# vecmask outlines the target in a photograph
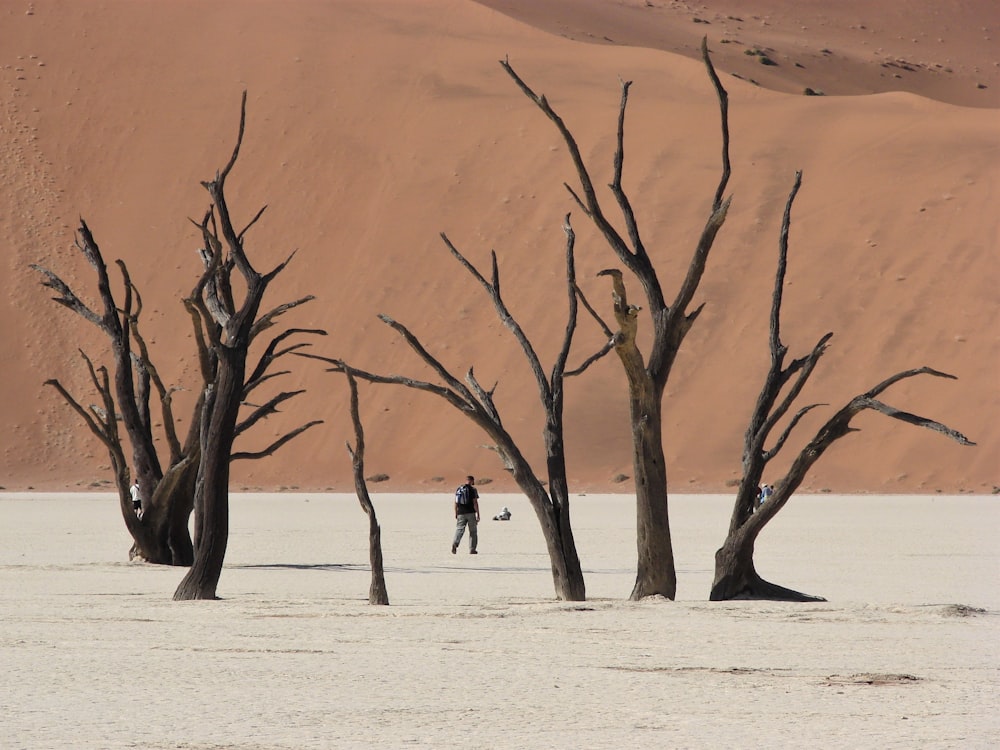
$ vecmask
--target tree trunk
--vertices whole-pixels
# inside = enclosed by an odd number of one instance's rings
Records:
[[[217,374],[212,392],[206,395],[201,445],[203,446],[195,495],[196,525],[200,532],[196,541],[194,563],[175,591],[174,600],[217,599],[216,590],[223,566],[228,539],[229,521],[229,482],[230,460],[238,411],[242,398],[247,342],[238,340],[230,346],[220,346]]]
[[[365,440],[363,427],[360,416],[359,401],[357,383],[352,370],[345,365],[344,369],[350,389],[350,410],[356,438],[354,448],[348,443],[347,448],[352,460],[352,468],[357,498],[369,520],[369,552],[371,575],[369,591],[369,603],[375,605],[389,605],[389,600],[384,575],[384,568],[381,544],[380,528],[364,475]]]
[[[549,555],[556,597],[562,600],[583,601],[586,595],[583,575],[571,527],[563,434],[563,390],[566,367],[577,319],[577,298],[582,296],[575,283],[574,234],[567,215],[563,228],[567,238],[566,250],[567,288],[569,312],[563,344],[552,368],[551,381],[547,378],[531,343],[501,298],[497,254],[492,253],[492,281],[488,281],[458,250],[445,235],[441,235],[449,250],[488,292],[501,319],[518,341],[535,376],[546,418],[543,434],[549,483],[548,492],[503,425],[493,398],[493,391],[482,387],[470,368],[463,384],[435,359],[406,327],[384,315],[378,316],[404,337],[408,344],[448,385],[442,386],[399,376],[384,376],[358,370],[339,360],[329,360],[352,381],[355,376],[374,383],[391,383],[431,392],[443,398],[477,424],[492,440],[507,470],[511,471],[516,483],[528,499],[539,521]],[[571,374],[579,374],[610,349],[608,345]],[[359,445],[363,444],[358,418],[354,417]]]
[[[557,551],[560,563],[558,567],[565,579],[565,585],[556,585],[558,598],[570,601],[584,601],[586,597],[585,582],[571,525],[569,492],[565,458],[564,429],[562,422],[562,393],[561,386],[554,401],[558,404],[558,408],[550,410],[543,434],[547,457],[547,474],[549,479],[548,498],[546,509],[554,535],[554,547]]]
[[[660,595],[672,600],[676,595],[676,576],[669,522],[666,468],[662,440],[662,388],[647,369],[637,344],[637,309],[629,305],[621,273],[617,271],[603,271],[612,278],[614,310],[620,330],[614,335],[615,349],[627,377],[629,388],[636,498],[636,533],[637,559],[636,580],[629,599],[638,600],[648,596]],[[664,355],[659,358],[662,373],[668,373],[673,359]],[[667,333],[662,325],[656,325],[656,341],[667,341]],[[660,324],[667,318],[663,310],[653,318]],[[657,351],[666,351],[669,347],[661,343],[656,347]]]
[[[685,277],[672,304],[667,303],[651,259],[640,236],[639,225],[622,183],[624,159],[624,124],[630,81],[622,82],[613,179],[609,185],[628,231],[626,239],[606,217],[578,145],[569,129],[544,96],[539,96],[516,74],[506,59],[500,63],[520,88],[557,127],[569,151],[577,173],[581,195],[567,185],[572,196],[605,239],[612,251],[642,285],[654,331],[648,367],[636,344],[637,314],[641,308],[628,304],[621,270],[609,269],[597,274],[612,276],[615,316],[620,329],[612,338],[629,382],[636,483],[638,560],[636,582],[630,598],[634,600],[657,594],[673,599],[676,593],[676,576],[669,528],[666,471],[662,443],[662,395],[679,346],[702,309],[688,310],[702,278],[712,246],[728,212],[729,200],[723,198],[730,174],[728,113],[728,95],[711,64],[706,37],[702,39],[702,57],[719,99],[723,149],[722,172],[712,204],[711,212],[689,263]]]
[[[570,523],[568,497],[565,492],[565,484],[561,489],[550,485],[548,494],[524,458],[519,453],[505,452],[512,466],[514,480],[528,499],[540,523],[548,552],[556,597],[565,601],[586,601],[585,582]],[[507,450],[516,451],[516,446],[510,445]],[[561,490],[563,497],[556,496]]]
[[[161,483],[167,493],[165,531],[167,546],[171,554],[171,564],[189,566],[194,562],[194,550],[189,529],[189,522],[194,503],[194,496],[201,450],[196,450],[193,454],[189,454],[182,462],[170,468]]]
[[[669,522],[666,471],[662,441],[662,423],[659,399],[651,393],[652,383],[647,383],[644,389],[637,393],[633,390],[631,402],[631,413],[636,494],[637,526],[637,566],[636,581],[629,599],[636,600],[653,595],[660,595],[672,600],[676,595],[676,575]]]
[[[555,593],[557,598],[564,601],[586,601],[586,589],[582,569],[569,525],[568,509],[560,509],[552,504],[541,505],[546,502],[544,488],[538,488],[531,495],[529,489],[522,485],[522,489],[531,501],[534,496],[538,500],[531,502],[542,525],[549,556]]]
[[[380,536],[380,528],[373,507],[368,514],[369,520],[369,550],[371,573],[371,579],[369,591],[369,603],[375,605],[389,605],[389,600],[384,575],[384,568]]]
[[[724,545],[715,553],[715,575],[710,595],[712,601],[739,599],[759,599],[802,602],[813,601],[827,601],[823,598],[802,593],[766,581],[759,576],[754,567],[753,559],[755,540],[761,526],[747,523],[738,533],[727,536]]]
[[[129,554],[129,559],[140,559],[148,563],[189,567],[194,561],[194,550],[189,529],[189,520],[193,509],[195,483],[198,467],[199,454],[196,449],[194,455],[188,455],[179,463],[171,467],[157,486],[152,498],[143,502],[143,516],[141,520],[135,517],[129,497],[122,502],[122,512],[134,542]]]

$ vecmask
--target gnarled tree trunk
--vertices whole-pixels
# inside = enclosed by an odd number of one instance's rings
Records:
[[[285,264],[263,278],[253,270],[242,251],[243,236],[263,213],[263,208],[239,234],[233,229],[224,197],[223,181],[235,162],[242,139],[245,119],[244,93],[238,142],[226,171],[212,183],[203,183],[212,196],[213,206],[202,224],[204,273],[186,307],[192,322],[204,392],[196,403],[188,437],[182,447],[177,435],[172,409],[172,391],[163,384],[139,328],[142,300],[123,261],[117,261],[125,289],[121,303],[114,296],[106,263],[88,225],[82,220],[74,244],[95,271],[102,310],[92,311],[59,276],[39,265],[31,266],[45,277],[43,285],[58,293],[54,300],[98,327],[109,339],[115,367],[110,377],[106,367],[97,367],[83,354],[101,406],[84,407],[56,380],[45,381],[57,390],[108,450],[124,522],[133,539],[130,557],[161,564],[191,565],[196,555],[188,527],[197,491],[225,495],[229,471],[213,464],[239,459],[264,457],[319,422],[314,420],[287,433],[257,453],[232,453],[233,438],[275,412],[279,404],[302,392],[282,392],[257,408],[239,425],[234,415],[248,394],[275,375],[268,370],[277,359],[304,346],[300,343],[277,352],[276,345],[290,335],[301,333],[324,335],[320,330],[290,329],[273,338],[250,375],[246,376],[246,356],[251,342],[285,312],[312,299],[308,297],[286,303],[258,317],[259,301],[268,283]],[[214,508],[215,499],[201,497],[195,519],[195,535],[211,539],[210,548],[220,550],[222,515]],[[133,510],[129,490],[132,483],[118,426],[120,421],[125,427],[144,511],[140,519]],[[161,462],[153,436],[150,399],[154,390],[159,399],[167,458]],[[248,290],[242,310],[236,311],[229,277],[234,267],[243,275]],[[203,448],[214,466],[202,468]],[[205,445],[203,433],[211,422],[210,443]],[[221,354],[228,370],[220,372],[217,364]],[[230,255],[223,259],[223,246],[230,248]],[[211,585],[196,586],[206,592]],[[216,212],[223,236],[216,226]],[[212,407],[203,397],[210,394]]]
[[[756,402],[744,440],[743,475],[734,505],[727,537],[715,555],[715,574],[710,594],[712,600],[743,598],[800,601],[824,601],[819,597],[804,594],[766,581],[757,574],[753,564],[754,544],[760,532],[788,502],[812,466],[836,440],[856,430],[850,427],[851,419],[862,410],[871,409],[905,422],[940,432],[963,445],[973,445],[965,436],[938,422],[900,411],[874,398],[899,380],[922,374],[948,378],[954,377],[926,367],[897,373],[852,400],[829,419],[799,454],[786,474],[774,484],[774,493],[761,505],[756,502],[757,491],[766,466],[781,450],[800,419],[817,405],[813,404],[799,409],[770,448],[766,445],[773,430],[794,404],[822,355],[832,334],[825,334],[807,355],[784,365],[787,348],[780,339],[780,316],[787,262],[791,209],[801,183],[801,173],[796,173],[792,190],[786,203],[779,239],[779,249],[770,316],[770,341],[771,364]]]
[[[375,605],[389,605],[389,600],[385,580],[380,528],[374,506],[369,493],[364,475],[364,462],[365,444],[363,427],[360,417],[357,383],[351,370],[345,367],[345,372],[350,386],[350,408],[355,434],[355,443],[353,447],[348,443],[347,448],[352,460],[352,468],[357,497],[369,521],[369,556],[371,576],[369,591],[369,603]]]
[[[687,274],[672,303],[668,305],[652,262],[643,243],[633,208],[621,182],[624,159],[624,124],[630,81],[622,84],[613,179],[609,186],[623,217],[627,239],[608,221],[575,138],[545,97],[535,93],[505,60],[500,63],[526,96],[554,123],[568,148],[578,178],[581,194],[566,186],[579,206],[595,225],[615,255],[635,277],[643,288],[653,329],[653,342],[647,362],[635,344],[638,308],[627,304],[621,271],[602,272],[614,277],[613,299],[619,331],[614,334],[614,346],[623,365],[629,383],[637,512],[637,573],[631,599],[658,594],[673,600],[676,593],[676,578],[669,521],[666,468],[663,449],[662,418],[663,393],[681,343],[702,309],[688,310],[699,285],[716,236],[726,218],[729,201],[722,198],[730,175],[728,119],[728,96],[711,64],[705,39],[702,43],[702,56],[719,99],[723,137],[722,174],[714,196],[707,221],[689,263]]]
[[[86,222],[81,221],[75,245],[96,272],[97,286],[103,309],[100,315],[88,308],[64,281],[50,270],[37,265],[32,266],[46,277],[43,285],[58,292],[55,301],[99,327],[109,340],[114,363],[113,376],[108,377],[106,368],[96,368],[84,354],[94,388],[101,398],[101,407],[84,408],[55,378],[47,381],[82,418],[89,428],[103,443],[111,459],[123,520],[134,542],[129,556],[157,564],[188,565],[191,561],[191,542],[187,526],[192,506],[191,482],[165,482],[153,435],[149,401],[154,387],[160,399],[165,441],[169,454],[166,477],[179,469],[195,446],[188,445],[182,448],[175,433],[170,394],[159,378],[139,329],[142,302],[124,263],[117,262],[123,278],[124,291],[123,302],[119,303],[112,290],[107,267],[97,242]],[[143,515],[140,520],[133,511],[129,490],[132,480],[119,431],[119,421],[124,425],[143,502]]]
[[[233,453],[234,440],[244,431],[276,411],[278,405],[302,392],[283,392],[253,410],[240,422],[240,410],[248,394],[271,377],[266,371],[276,359],[300,347],[296,346],[276,353],[277,344],[293,332],[324,333],[293,328],[274,338],[248,376],[247,357],[256,336],[273,325],[279,315],[313,298],[309,297],[286,303],[260,316],[260,305],[269,284],[287,265],[288,259],[266,274],[256,272],[244,250],[244,235],[263,213],[262,208],[240,233],[234,228],[225,196],[225,182],[238,157],[245,128],[247,92],[243,93],[238,140],[228,164],[212,181],[202,183],[211,196],[211,206],[201,223],[204,271],[186,304],[194,320],[201,323],[199,342],[203,342],[203,367],[214,375],[204,389],[200,420],[200,455],[194,493],[195,527],[194,562],[174,593],[174,600],[215,599],[228,543],[230,462],[238,458],[255,458],[268,455],[289,440],[320,422],[314,420],[284,435],[259,453]],[[238,305],[231,276],[235,268],[246,290]],[[205,366],[204,360],[211,360],[213,366]]]
[[[227,547],[229,527],[229,505],[228,500],[230,460],[239,408],[242,401],[244,372],[248,344],[235,343],[232,347],[219,345],[218,372],[210,393],[206,394],[202,419],[202,436],[203,452],[196,483],[195,504],[199,520],[194,562],[174,593],[174,600],[215,599]]]
[[[669,521],[667,476],[662,438],[661,400],[658,393],[659,389],[646,377],[633,381],[630,377],[630,414],[632,430],[635,482],[637,497],[643,499],[636,504],[637,522],[637,566],[635,583],[630,597],[633,601],[657,594],[673,599],[676,591],[676,575]]]
[[[492,277],[489,281],[463,256],[443,233],[442,238],[453,255],[488,293],[500,318],[518,341],[534,375],[545,415],[543,435],[549,484],[548,491],[503,424],[493,398],[493,391],[483,388],[469,368],[464,383],[449,372],[441,362],[434,358],[405,326],[384,315],[379,317],[395,330],[445,384],[440,385],[396,375],[381,375],[360,370],[339,360],[315,357],[336,365],[333,371],[344,371],[372,383],[395,384],[433,393],[443,398],[481,428],[493,442],[497,453],[521,490],[528,499],[539,521],[549,556],[556,596],[561,600],[582,601],[586,595],[584,578],[572,531],[569,508],[570,501],[566,471],[563,420],[564,386],[565,377],[582,373],[591,364],[610,350],[610,343],[574,370],[567,371],[566,366],[577,321],[578,300],[592,311],[575,282],[574,236],[567,214],[563,228],[566,235],[566,273],[569,314],[563,342],[550,375],[546,376],[532,345],[502,300],[496,254],[492,253]]]

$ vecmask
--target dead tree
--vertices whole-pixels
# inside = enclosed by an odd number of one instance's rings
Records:
[[[104,366],[95,369],[90,357],[81,352],[101,404],[85,407],[56,379],[46,380],[80,416],[108,451],[123,517],[134,542],[130,555],[157,564],[190,565],[194,557],[188,522],[192,510],[194,477],[200,450],[197,430],[192,428],[182,446],[177,434],[172,405],[173,389],[166,388],[153,362],[139,325],[143,302],[123,261],[117,261],[124,287],[121,304],[116,300],[105,261],[88,225],[82,219],[74,244],[95,271],[102,312],[93,311],[60,276],[39,265],[31,265],[44,276],[43,286],[56,291],[55,301],[99,328],[108,338],[113,358],[113,379]],[[145,510],[141,521],[133,512],[128,490],[132,480],[117,423],[122,422],[131,450],[131,455]],[[164,444],[169,452],[162,463],[154,442],[150,404],[154,389],[158,397],[163,427]]]
[[[351,457],[354,481],[357,497],[369,520],[369,554],[371,573],[371,579],[369,591],[369,603],[377,605],[389,605],[389,600],[385,581],[380,529],[374,506],[371,499],[364,476],[364,459],[365,447],[363,427],[360,418],[357,382],[351,369],[345,364],[341,363],[342,369],[346,374],[350,389],[350,408],[355,434],[355,443],[353,447],[348,442],[347,449]]]
[[[113,378],[103,366],[95,368],[89,357],[81,351],[100,403],[86,407],[55,378],[47,381],[79,415],[108,451],[123,518],[134,543],[129,556],[160,564],[191,565],[196,557],[188,526],[195,503],[195,489],[202,462],[202,419],[206,400],[218,373],[218,352],[210,345],[211,319],[192,299],[184,301],[193,325],[202,384],[194,409],[189,432],[182,445],[177,434],[173,412],[173,395],[177,389],[165,386],[139,327],[143,301],[123,261],[116,261],[122,276],[123,291],[121,304],[116,298],[102,253],[87,223],[82,220],[74,244],[95,271],[102,312],[93,311],[60,276],[40,265],[31,266],[45,276],[42,285],[56,291],[55,301],[98,327],[108,337],[114,361]],[[273,338],[242,387],[243,398],[272,378],[286,373],[270,371],[276,360],[303,347],[304,343],[277,349],[287,337],[298,334],[324,334],[321,330],[290,329]],[[220,271],[208,281],[200,281],[213,297],[207,307],[222,310],[233,302],[227,271]],[[132,481],[118,424],[124,425],[145,510],[140,520],[133,511],[129,491]],[[298,393],[283,393],[256,408],[240,426],[237,435],[276,411],[278,406]],[[317,422],[311,422],[279,438],[263,451],[226,454],[226,460],[265,457]],[[150,403],[154,391],[158,397],[167,456],[161,459],[154,442]],[[313,298],[309,297],[281,306],[258,319],[253,329],[253,337],[272,326],[279,315]],[[211,210],[200,227],[204,235],[214,232],[215,219]],[[207,275],[211,252],[203,252]],[[196,531],[201,528],[201,518],[196,516]],[[263,209],[254,218],[250,226],[259,219]],[[240,241],[249,226],[237,236]],[[222,245],[215,236],[216,249]]]
[[[702,56],[719,99],[722,128],[722,174],[714,195],[709,215],[689,263],[687,275],[669,305],[640,234],[638,222],[622,182],[624,158],[624,121],[631,80],[622,84],[612,182],[608,185],[620,209],[626,232],[624,237],[606,216],[574,136],[544,96],[536,94],[505,60],[500,63],[525,95],[555,124],[569,151],[579,182],[580,192],[566,184],[566,188],[604,238],[611,250],[642,286],[654,337],[647,361],[636,344],[639,307],[629,304],[621,271],[602,272],[612,277],[614,312],[619,330],[614,333],[614,347],[624,367],[629,386],[637,509],[637,575],[631,598],[635,600],[654,594],[673,599],[676,592],[676,576],[669,523],[666,470],[663,447],[662,416],[664,390],[681,343],[700,314],[703,304],[688,311],[699,285],[716,236],[725,220],[731,199],[722,199],[730,174],[728,118],[728,96],[713,68],[707,49],[707,39],[702,42]]]
[[[577,321],[579,302],[594,314],[576,283],[574,252],[575,237],[567,214],[563,228],[566,235],[566,290],[568,301],[568,316],[563,342],[548,376],[530,341],[503,301],[496,252],[491,252],[492,273],[489,281],[466,259],[445,234],[440,235],[449,251],[487,292],[499,317],[518,342],[534,376],[545,415],[543,432],[548,490],[504,425],[494,398],[497,384],[488,390],[481,385],[470,366],[463,381],[455,376],[423,346],[416,336],[402,324],[385,315],[379,318],[395,330],[442,381],[443,385],[396,375],[381,375],[351,367],[350,371],[355,377],[374,383],[401,385],[434,394],[442,398],[477,425],[489,436],[501,460],[531,504],[540,523],[549,556],[556,596],[562,600],[585,601],[585,583],[571,527],[569,490],[566,472],[563,418],[565,377],[582,373],[594,362],[610,350],[610,343],[572,370],[566,368]],[[338,364],[337,372],[344,366],[337,360],[325,360]]]
[[[762,505],[757,502],[758,488],[768,463],[781,451],[793,430],[805,414],[820,405],[812,404],[799,409],[770,446],[770,436],[796,401],[831,339],[832,333],[824,334],[808,354],[785,364],[787,349],[780,338],[780,317],[787,263],[788,239],[792,204],[801,184],[799,171],[785,207],[780,234],[778,259],[772,298],[769,344],[771,363],[758,397],[745,435],[742,464],[743,474],[738,490],[726,539],[715,555],[715,575],[710,595],[711,601],[744,598],[801,601],[824,601],[821,597],[807,595],[764,580],[756,572],[753,560],[755,541],[762,530],[788,502],[810,469],[834,442],[857,429],[850,426],[851,419],[862,410],[870,409],[905,422],[940,432],[963,445],[974,445],[964,435],[938,422],[899,410],[876,399],[882,392],[901,380],[924,374],[953,379],[950,375],[925,367],[899,372],[852,399],[829,419],[801,451],[786,474],[774,484],[774,493]]]
[[[284,434],[263,450],[252,452],[233,452],[234,440],[259,421],[277,412],[280,405],[303,391],[281,392],[261,404],[251,404],[247,397],[265,382],[288,371],[269,372],[276,360],[303,347],[302,343],[279,349],[285,338],[298,333],[324,335],[320,329],[290,329],[274,338],[249,374],[247,364],[251,345],[282,314],[313,299],[311,295],[279,306],[261,314],[260,310],[267,287],[290,261],[294,253],[267,274],[257,272],[244,250],[245,233],[259,220],[266,207],[260,209],[241,232],[234,227],[225,195],[225,182],[237,160],[245,131],[246,91],[242,98],[239,131],[235,147],[227,165],[211,181],[203,182],[212,202],[199,226],[203,242],[201,253],[205,270],[185,304],[199,326],[198,340],[202,361],[211,373],[204,388],[199,424],[202,450],[195,485],[195,555],[193,564],[174,592],[174,600],[214,599],[225,556],[229,527],[229,476],[231,460],[257,458],[268,455],[320,421],[310,421]],[[239,302],[233,283],[234,270],[240,276],[245,292]],[[240,414],[243,405],[249,406],[249,413]]]

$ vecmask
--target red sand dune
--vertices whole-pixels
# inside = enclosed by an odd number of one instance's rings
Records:
[[[561,186],[575,176],[552,125],[518,92],[496,62],[503,56],[560,111],[575,133],[598,185],[609,180],[620,79],[633,80],[627,126],[625,181],[668,297],[675,293],[720,173],[717,103],[695,49],[705,34],[731,97],[733,208],[716,244],[698,299],[706,309],[685,343],[668,387],[665,422],[671,487],[682,492],[721,490],[739,471],[743,428],[767,364],[767,314],[781,211],[796,169],[805,180],[794,210],[783,335],[794,357],[830,330],[836,334],[802,401],[826,403],[797,431],[799,446],[837,406],[898,370],[927,365],[955,374],[959,381],[915,378],[886,393],[888,403],[946,422],[980,444],[973,449],[869,412],[823,459],[805,487],[843,492],[989,492],[1000,483],[1000,330],[997,202],[1000,155],[998,9],[993,2],[759,2],[751,14],[734,2],[463,0],[132,2],[25,0],[0,7],[0,239],[9,262],[3,275],[5,375],[0,482],[7,488],[88,488],[109,478],[105,451],[44,381],[55,376],[90,403],[86,371],[76,349],[106,362],[106,346],[90,325],[49,301],[29,263],[47,264],[93,301],[93,274],[71,244],[78,217],[85,217],[109,261],[124,259],[141,291],[156,363],[168,383],[195,386],[191,334],[179,301],[199,275],[195,218],[208,206],[200,183],[225,163],[235,140],[240,92],[249,90],[245,147],[228,185],[238,223],[270,206],[247,240],[251,259],[264,270],[297,253],[266,299],[272,305],[309,293],[319,299],[287,317],[288,324],[328,329],[314,349],[364,368],[430,378],[421,363],[375,315],[383,312],[407,324],[457,374],[470,367],[496,391],[503,418],[533,458],[541,454],[538,399],[523,357],[485,298],[441,245],[442,230],[482,269],[497,250],[507,302],[549,367],[564,326],[562,216],[573,213],[581,283],[591,300],[609,315],[608,287],[595,273],[616,263]],[[372,489],[445,491],[468,471],[510,489],[510,481],[476,429],[437,398],[397,388],[362,387],[368,472],[391,477]],[[326,421],[273,458],[234,466],[235,487],[349,489],[347,389],[342,379],[306,362],[280,385],[309,391],[240,446],[251,450],[310,417]],[[612,477],[632,474],[624,380],[617,360],[609,358],[568,385],[570,478],[577,491],[630,491]],[[575,362],[600,345],[600,332],[582,319]],[[745,49],[759,49],[779,64],[763,65]],[[178,396],[184,427],[191,394]],[[827,96],[802,96],[807,86]]]

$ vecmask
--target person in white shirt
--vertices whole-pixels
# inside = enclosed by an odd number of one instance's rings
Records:
[[[138,479],[131,485],[130,492],[133,505],[133,509],[137,517],[141,519],[142,517],[142,502],[140,494]]]

